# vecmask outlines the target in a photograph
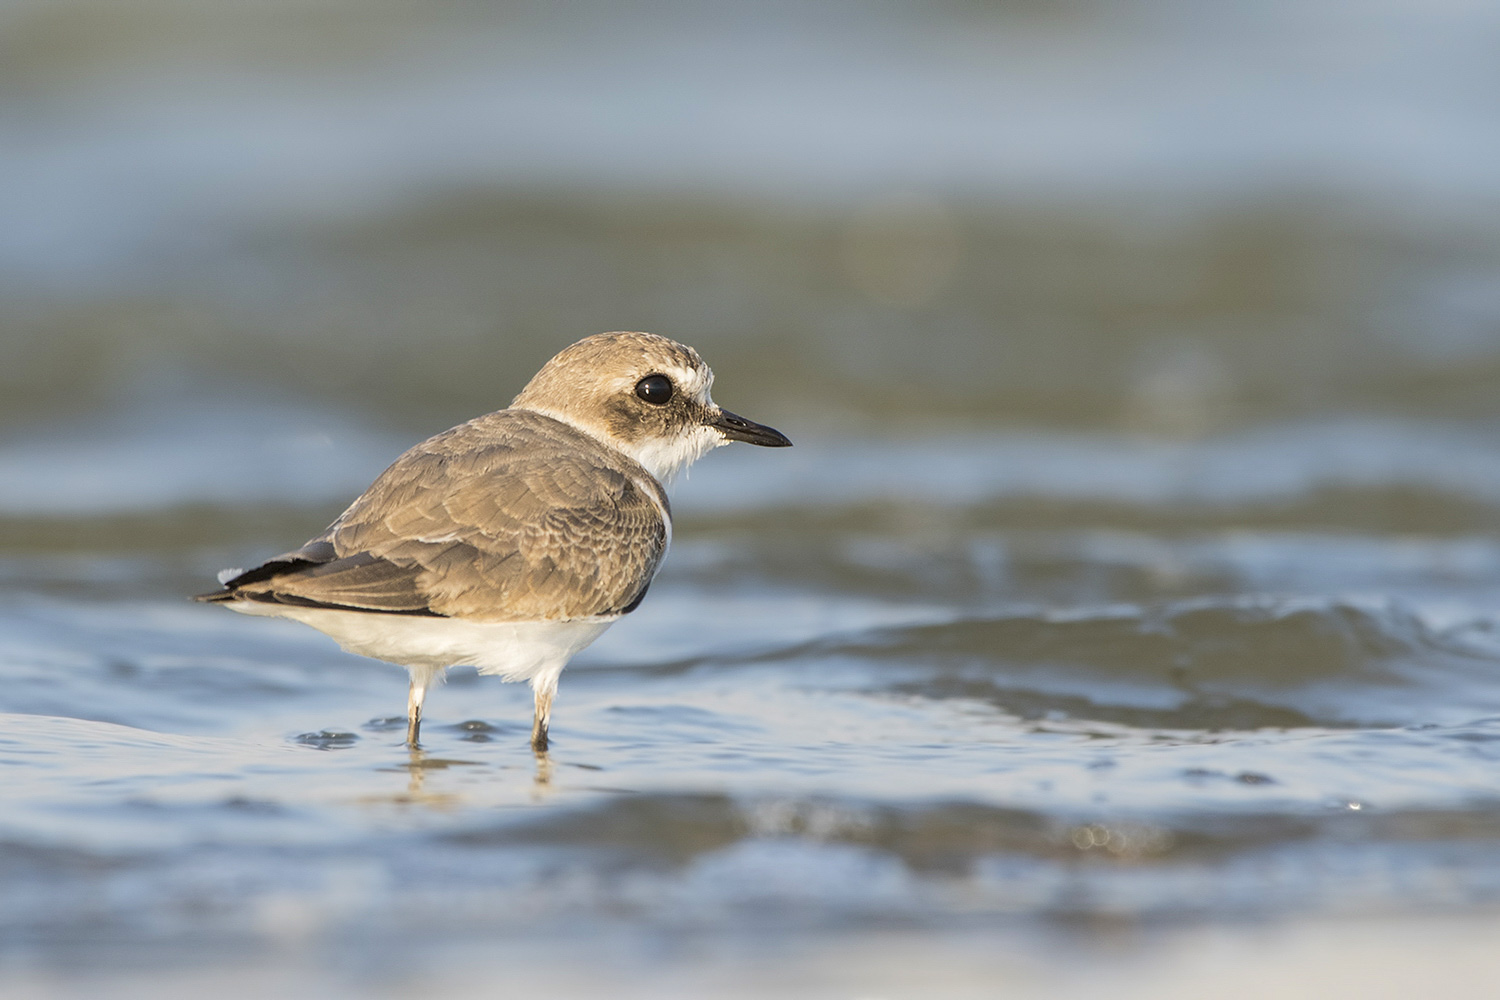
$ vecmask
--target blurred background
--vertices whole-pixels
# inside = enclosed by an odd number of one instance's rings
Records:
[[[111,4],[9,0],[3,7],[0,278],[6,300],[3,425],[13,434],[80,413],[133,411],[143,396],[332,409],[406,433],[497,407],[561,344],[606,328],[658,329],[702,347],[745,408],[790,413],[798,425],[887,433],[939,427],[1041,426],[1187,435],[1339,414],[1484,420],[1495,417],[1499,332],[1496,20],[1486,3],[1273,4],[1238,10],[1198,3],[1043,0],[1015,3],[650,4],[627,12],[605,5],[438,2],[421,6],[300,0],[249,5],[190,0]]]
[[[441,893],[556,894],[558,873],[533,859],[557,828],[596,830],[558,865],[589,873],[549,915],[602,923],[615,945],[598,962],[657,983],[639,995],[691,995],[731,967],[749,990],[930,989],[941,968],[952,996],[994,987],[1072,995],[1035,955],[1089,956],[1118,988],[1195,996],[1227,970],[1280,955],[1291,984],[1387,962],[1370,987],[1479,983],[1500,886],[1494,716],[1500,715],[1500,521],[1500,7],[1470,0],[1219,4],[1191,0],[576,4],[373,0],[0,0],[0,579],[9,603],[0,632],[14,773],[1,877],[25,904],[0,905],[13,984],[67,993],[74,961],[104,977],[147,925],[162,968],[192,980],[203,958],[171,944],[191,929],[228,963],[278,954],[293,985],[367,990],[371,955],[414,977],[433,952],[372,912],[416,912],[473,947],[448,973],[482,979],[518,929],[477,902],[457,928]],[[317,637],[181,605],[224,565],[247,565],[311,536],[406,445],[507,401],[565,343],[614,328],[652,330],[697,346],[717,372],[716,400],[790,434],[793,452],[713,455],[679,491],[675,555],[650,601],[565,678],[558,732],[594,777],[533,801],[521,695],[490,682],[436,693],[455,748],[494,729],[496,749],[431,812],[404,782],[453,772],[409,761],[371,717],[400,709],[400,674],[346,657]],[[1168,928],[1144,953],[1075,929],[1079,920]],[[788,958],[765,935],[786,916],[827,933]],[[1177,937],[1206,914],[1222,961],[1193,964]],[[672,915],[697,908],[710,943],[683,954]],[[286,956],[282,920],[343,943]],[[769,985],[752,938],[806,974]],[[877,898],[846,851],[898,873]],[[1434,964],[1383,943],[1427,937],[1432,913]],[[1372,938],[1323,917],[1383,912]],[[481,876],[444,852],[488,844]],[[1348,826],[1369,801],[1391,810],[1383,827]],[[634,690],[661,715],[609,715]],[[1162,746],[1226,759],[1162,764]],[[238,872],[232,884],[202,882],[221,863]],[[950,743],[998,753],[952,759]],[[425,851],[443,871],[402,867]],[[100,759],[121,771],[101,790]]]

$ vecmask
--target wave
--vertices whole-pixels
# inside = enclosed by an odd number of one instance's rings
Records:
[[[1255,597],[1203,598],[1144,606],[1112,606],[1059,612],[1024,610],[978,615],[945,622],[866,629],[797,646],[756,653],[738,662],[795,664],[813,670],[820,661],[868,670],[870,688],[922,698],[980,700],[1025,720],[1095,720],[1145,729],[1208,731],[1456,723],[1500,711],[1500,647],[1494,622],[1480,617],[1448,622],[1443,615],[1389,600]],[[699,663],[737,662],[730,657]]]

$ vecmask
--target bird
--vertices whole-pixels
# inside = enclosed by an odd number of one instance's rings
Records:
[[[471,666],[507,681],[529,681],[535,698],[530,747],[545,753],[558,679],[569,660],[641,603],[670,546],[673,514],[666,490],[678,473],[709,451],[735,441],[774,448],[792,445],[783,433],[720,408],[710,397],[714,376],[696,350],[661,335],[612,331],[583,338],[551,357],[506,408],[480,416],[427,439],[403,453],[319,535],[250,569],[220,572],[221,589],[192,598],[247,614],[291,619],[323,632],[350,652],[404,666],[410,675],[406,744],[417,750],[425,695],[451,666]]]

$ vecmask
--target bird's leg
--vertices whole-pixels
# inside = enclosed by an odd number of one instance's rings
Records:
[[[423,704],[431,678],[429,672],[419,672],[414,670],[411,674],[408,702],[408,712],[407,746],[415,751],[419,746],[418,742]]]
[[[548,729],[550,721],[551,707],[556,688],[555,678],[551,685],[534,685],[534,695],[535,705],[531,744],[533,750],[539,753],[544,752],[548,749]]]
[[[443,681],[446,668],[427,665],[407,666],[410,678],[410,684],[408,702],[408,713],[407,746],[413,749],[419,749],[418,741],[423,705],[428,688]]]

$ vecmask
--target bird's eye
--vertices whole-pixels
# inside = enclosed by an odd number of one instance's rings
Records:
[[[658,374],[652,374],[642,379],[635,385],[635,393],[642,400],[655,405],[665,404],[672,398],[674,389],[672,381],[668,377]]]

